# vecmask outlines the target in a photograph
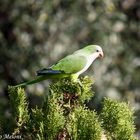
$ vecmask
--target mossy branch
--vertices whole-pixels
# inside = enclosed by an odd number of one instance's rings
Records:
[[[15,134],[20,132],[22,130],[20,129],[25,129],[26,126],[29,120],[28,105],[25,94],[24,89],[20,88],[17,88],[9,87],[8,91],[9,89],[9,93],[10,101],[12,112],[12,118],[16,126],[16,128],[13,133]]]
[[[101,139],[102,131],[101,125],[99,121],[98,122],[98,117],[95,111],[91,111],[85,107],[79,106],[79,107],[74,109],[73,112],[71,112],[69,116],[69,120],[67,125],[67,129],[72,140],[99,140]]]
[[[136,138],[134,136],[135,128],[134,123],[134,119],[133,115],[134,111],[130,108],[129,104],[122,102],[115,101],[107,98],[105,98],[103,103],[103,107],[101,115],[103,126],[108,135],[111,139],[120,140],[135,140]]]
[[[32,109],[29,114],[28,107],[28,103],[25,94],[24,89],[18,88],[9,87],[9,92],[10,100],[12,111],[12,120],[15,125],[13,129],[13,134],[19,134],[21,133],[24,139],[55,140],[60,140],[64,139],[69,140],[98,140],[102,139],[103,134],[105,134],[104,136],[111,140],[135,140],[134,134],[135,128],[134,123],[133,112],[130,108],[128,104],[121,102],[114,101],[110,99],[106,98],[103,103],[103,108],[101,114],[97,114],[95,110],[92,111],[85,107],[85,102],[89,101],[94,94],[91,89],[92,81],[87,77],[83,77],[85,78],[81,78],[79,82],[74,82],[69,79],[63,79],[54,83],[50,85],[49,89],[49,93],[44,102],[43,106]]]

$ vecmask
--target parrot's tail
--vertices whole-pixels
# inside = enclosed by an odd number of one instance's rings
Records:
[[[38,77],[36,79],[26,82],[13,86],[14,87],[24,87],[28,85],[34,84],[47,79],[58,79],[68,77],[72,74],[67,74],[63,71],[55,70],[47,69],[43,69],[38,71],[37,70],[37,75]]]
[[[25,82],[14,86],[12,86],[17,88],[18,87],[24,87],[28,85],[34,84],[44,80],[48,78],[45,76],[40,76],[38,77],[37,78],[30,81]]]

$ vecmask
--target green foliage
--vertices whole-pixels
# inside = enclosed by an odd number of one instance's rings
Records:
[[[93,98],[93,92],[91,90],[91,86],[93,83],[90,78],[85,76],[86,77],[82,78],[77,82],[71,81],[71,79],[63,79],[55,83],[50,86],[50,91],[52,96],[56,96],[53,98],[57,98],[61,101],[64,100],[66,104],[69,100],[70,101],[72,102],[77,101],[81,104],[82,104],[87,101],[89,101],[92,96]]]
[[[119,140],[135,140],[134,134],[135,130],[133,114],[133,112],[130,108],[129,105],[123,102],[119,103],[121,102],[110,100],[112,99],[105,98],[103,105],[104,105],[102,111],[101,116],[103,124],[103,127],[112,139]]]
[[[98,120],[98,118],[95,111],[91,111],[88,109],[84,107],[80,107],[82,106],[79,107],[74,109],[73,112],[70,113],[69,117],[69,121],[67,125],[67,128],[72,140],[100,140],[101,138],[102,131],[101,126]]]
[[[47,106],[47,108],[48,109],[44,110],[44,123],[46,124],[47,138],[49,140],[51,140],[55,138],[58,134],[64,127],[65,121],[65,119],[63,115],[63,109],[62,109],[60,104],[58,103],[58,99],[56,98],[49,98],[47,101],[47,103],[45,103],[45,106]]]
[[[47,131],[49,132],[48,135],[51,135],[47,138],[50,139],[51,139],[55,137],[55,136],[59,137],[64,133],[66,133],[67,135],[66,137],[69,137],[68,134],[67,129],[66,127],[70,113],[73,112],[73,109],[78,106],[82,105],[84,102],[89,100],[93,95],[93,94],[91,91],[91,86],[92,82],[91,81],[88,77],[84,77],[80,81],[76,82],[70,80],[72,79],[63,79],[54,83],[50,86],[50,92],[48,97],[44,105],[45,105],[44,107],[46,111],[45,111],[47,115]],[[58,136],[56,134],[58,133]],[[57,132],[61,132],[59,133]]]
[[[43,113],[42,109],[40,109],[36,107],[36,108],[31,110],[30,123],[29,121],[28,130],[29,134],[26,135],[31,135],[32,139],[36,139],[41,140],[44,138],[45,132],[44,128],[45,126],[43,119],[44,116]],[[31,132],[33,133],[30,133]],[[28,139],[28,136],[27,137]]]
[[[118,140],[135,140],[134,133],[135,128],[133,120],[133,112],[126,103],[114,101],[106,98],[103,103],[102,114],[98,115],[95,110],[93,112],[87,108],[84,103],[88,101],[93,95],[91,89],[92,81],[87,77],[83,77],[78,82],[74,82],[69,79],[63,79],[55,82],[50,85],[50,89],[49,93],[44,101],[42,106],[34,108],[29,111],[28,106],[27,100],[25,94],[24,89],[20,88],[9,87],[9,91],[10,103],[12,111],[11,117],[11,121],[13,125],[10,125],[12,131],[7,131],[7,133],[11,133],[14,135],[21,134],[23,139],[54,140],[64,140],[62,139],[71,140],[100,140],[104,133],[107,138],[111,140],[113,139]],[[3,126],[1,126],[1,131],[5,131]],[[100,121],[99,117],[100,116],[102,121]]]
[[[9,87],[9,92],[10,102],[12,110],[12,116],[14,120],[15,121],[17,126],[16,126],[17,128],[14,133],[19,133],[20,131],[20,129],[26,129],[23,127],[25,127],[29,120],[28,105],[28,103],[27,103],[25,94],[24,89],[20,88],[16,89],[12,87]]]

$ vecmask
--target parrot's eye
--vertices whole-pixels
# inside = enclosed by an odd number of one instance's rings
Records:
[[[98,48],[96,51],[97,52],[99,52]]]

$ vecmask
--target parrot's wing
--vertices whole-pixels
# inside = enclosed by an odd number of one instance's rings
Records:
[[[73,54],[74,55],[70,55],[66,57],[59,61],[58,62],[58,63],[52,66],[51,69],[53,70],[57,70],[62,71],[68,74],[68,73],[70,74],[74,74],[80,71],[86,66],[87,62],[87,60],[85,56]]]
[[[72,54],[74,55],[70,55],[62,59],[57,63],[51,67],[47,69],[46,68],[41,70],[38,70],[37,73],[38,76],[43,75],[52,75],[65,74],[63,73],[68,74],[74,74],[82,70],[85,66],[87,62],[87,61],[86,57],[80,55]]]

